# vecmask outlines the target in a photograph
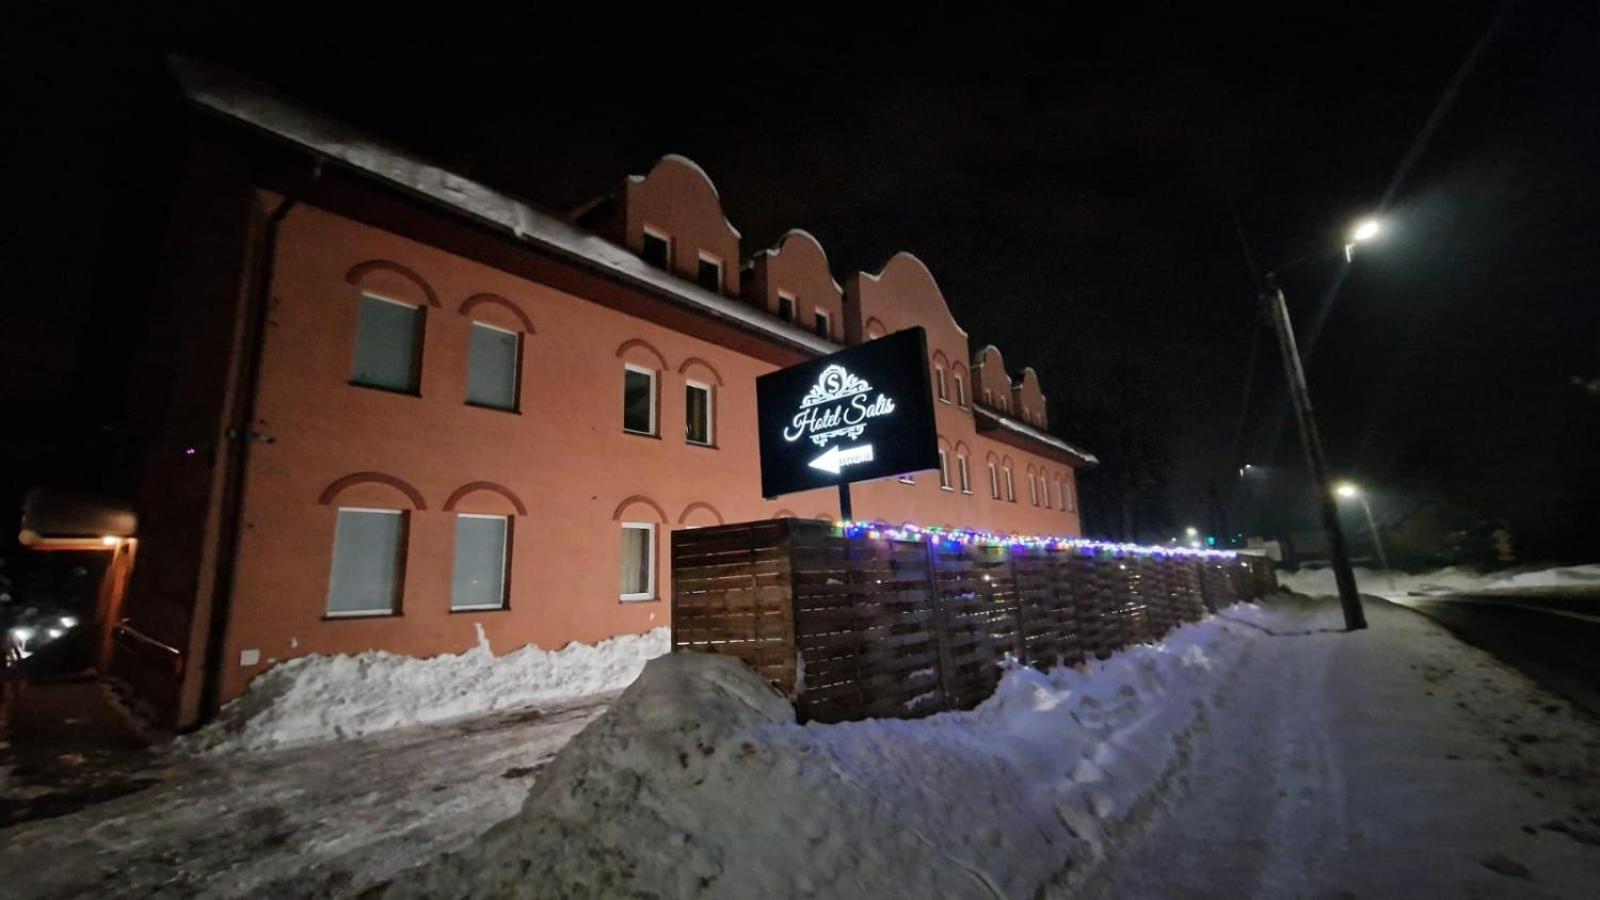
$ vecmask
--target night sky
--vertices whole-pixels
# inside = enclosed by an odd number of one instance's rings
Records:
[[[4,388],[7,467],[63,482],[103,464],[93,450],[118,443],[115,336],[138,324],[138,292],[174,176],[179,135],[162,57],[175,50],[248,73],[303,101],[549,209],[568,211],[668,152],[687,154],[710,172],[749,255],[796,226],[818,235],[839,278],[907,249],[928,263],[976,347],[995,342],[1012,370],[1039,370],[1057,433],[1102,455],[1107,465],[1083,479],[1091,533],[1159,538],[1188,523],[1212,527],[1211,483],[1233,531],[1311,526],[1272,335],[1261,330],[1241,228],[1261,269],[1320,252],[1283,275],[1333,468],[1371,486],[1380,515],[1404,498],[1444,501],[1508,523],[1529,556],[1591,557],[1600,522],[1600,401],[1571,380],[1600,377],[1600,115],[1600,4],[1529,2],[1455,3],[1235,20],[1184,18],[1157,11],[1108,22],[1071,7],[1058,20],[834,19],[827,10],[755,5],[736,15],[678,7],[674,21],[577,20],[546,7],[478,14],[463,4],[346,23],[277,6],[249,24],[181,10],[138,21],[14,8],[4,23],[7,117],[21,139],[8,142]],[[1346,267],[1339,252],[1345,228],[1389,195],[1389,234]],[[1268,510],[1245,503],[1235,468],[1248,460],[1297,485]],[[1424,142],[1418,138],[1478,42],[1482,55]]]

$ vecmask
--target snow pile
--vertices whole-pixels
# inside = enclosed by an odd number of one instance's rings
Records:
[[[1360,592],[1379,596],[1437,595],[1486,592],[1532,588],[1600,588],[1600,563],[1581,566],[1533,570],[1512,574],[1503,573],[1482,574],[1466,567],[1451,567],[1416,575],[1398,571],[1392,573],[1357,567],[1353,569]],[[1334,595],[1337,591],[1331,568],[1320,568],[1278,573],[1279,584],[1295,592],[1315,596]]]
[[[380,651],[331,656],[312,655],[282,662],[256,678],[244,695],[226,705],[213,723],[178,742],[183,749],[205,753],[264,750],[326,739],[355,737],[397,728],[529,705],[558,702],[624,688],[637,677],[647,661],[670,650],[669,630],[661,627],[642,635],[618,636],[593,645],[574,643],[552,652],[529,645],[497,658],[479,628],[479,645],[463,653],[417,658]]]
[[[1600,588],[1600,564],[1585,565],[1521,573],[1493,581],[1485,587],[1489,590],[1500,590],[1534,588]]]
[[[742,663],[727,657],[676,653],[653,661],[608,712],[573,740],[540,776],[521,812],[462,850],[397,878],[389,891],[397,896],[665,896],[669,897],[902,896],[1032,896],[1047,885],[1074,884],[1103,855],[1109,831],[1148,813],[1150,797],[1180,765],[1210,716],[1210,695],[1261,632],[1216,616],[1175,631],[1160,645],[1142,645],[1082,668],[1010,669],[992,697],[974,711],[945,713],[925,719],[797,725],[791,706]]]

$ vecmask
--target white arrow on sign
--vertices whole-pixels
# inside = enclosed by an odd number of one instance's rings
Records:
[[[874,460],[873,447],[871,443],[847,448],[842,448],[837,445],[829,448],[825,453],[809,462],[809,466],[837,475],[844,467]]]

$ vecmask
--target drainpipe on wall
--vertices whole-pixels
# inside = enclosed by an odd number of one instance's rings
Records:
[[[224,646],[232,604],[235,575],[244,529],[241,520],[245,480],[252,445],[259,440],[271,441],[253,430],[267,327],[271,309],[271,292],[276,246],[281,223],[298,201],[286,195],[269,215],[253,263],[250,308],[245,315],[252,321],[240,348],[245,358],[237,376],[234,407],[237,411],[227,429],[226,471],[220,515],[219,555],[214,584],[199,711],[200,722],[212,719],[219,708],[224,661]],[[318,159],[312,177],[319,177],[321,165]]]

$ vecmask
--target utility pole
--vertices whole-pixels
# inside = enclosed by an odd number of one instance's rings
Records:
[[[1263,299],[1267,304],[1276,332],[1298,425],[1317,495],[1319,509],[1330,552],[1331,562],[1347,630],[1359,630],[1367,627],[1338,514],[1337,501],[1328,480],[1323,449],[1284,296],[1274,273],[1266,275]]]

